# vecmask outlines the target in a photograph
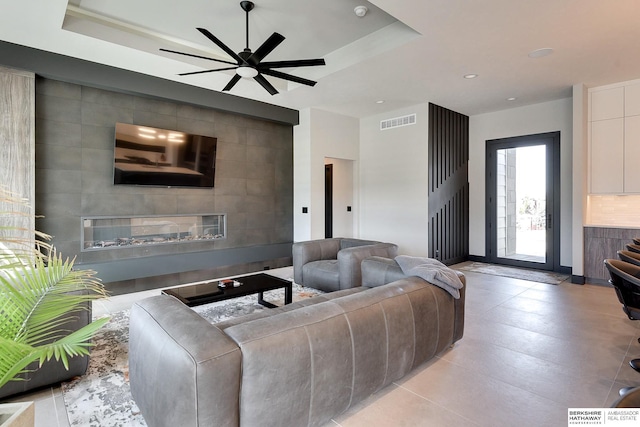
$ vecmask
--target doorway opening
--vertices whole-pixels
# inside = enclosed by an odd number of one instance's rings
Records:
[[[333,164],[325,164],[325,238],[333,238]]]
[[[559,165],[560,161],[559,132],[487,141],[487,229],[487,258],[493,263],[553,270],[559,270],[559,227],[554,224],[559,218]]]

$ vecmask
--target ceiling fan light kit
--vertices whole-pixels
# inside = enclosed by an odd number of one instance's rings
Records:
[[[258,71],[255,68],[246,66],[241,66],[236,69],[237,76],[238,75],[244,78],[253,78],[258,75]]]
[[[262,62],[263,59],[285,40],[285,37],[275,31],[254,53],[249,47],[249,12],[254,9],[255,5],[252,1],[243,1],[239,4],[246,14],[246,48],[237,54],[205,28],[197,28],[201,33],[220,48],[236,62],[228,61],[160,48],[161,51],[213,61],[230,65],[229,67],[192,72],[180,73],[181,76],[214,72],[226,70],[235,70],[236,73],[222,91],[230,91],[241,78],[253,78],[266,90],[272,95],[279,93],[263,75],[274,77],[310,86],[314,86],[317,82],[275,70],[273,68],[288,68],[326,65],[324,59],[311,59]]]

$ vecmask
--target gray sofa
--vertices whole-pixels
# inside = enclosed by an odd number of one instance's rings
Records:
[[[372,256],[378,256],[393,258],[397,255],[397,245],[375,241],[349,238],[329,238],[294,243],[292,247],[292,255],[294,275],[294,281],[298,284],[329,292],[361,286],[362,282],[361,275],[361,261]]]
[[[464,320],[464,288],[459,299],[454,299],[449,293],[417,277],[405,277],[385,285],[377,277],[378,287],[358,287],[326,294],[274,309],[263,311],[212,325],[176,299],[165,295],[155,296],[135,303],[131,310],[129,362],[131,392],[149,427],[174,426],[276,426],[281,427],[320,426],[447,349],[462,337]],[[377,263],[368,268],[381,268]]]

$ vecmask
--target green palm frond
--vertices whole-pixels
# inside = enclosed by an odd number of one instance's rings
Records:
[[[3,385],[13,379],[23,371],[27,365],[36,359],[30,356],[31,347],[0,337],[0,384]]]
[[[67,369],[69,357],[88,354],[92,335],[106,323],[108,319],[97,320],[72,333],[64,327],[76,318],[80,310],[85,310],[92,301],[106,296],[103,285],[92,270],[73,270],[74,260],[63,259],[47,241],[50,237],[45,234],[36,232],[36,244],[21,238],[18,227],[7,226],[2,219],[14,214],[21,215],[20,209],[0,213],[0,387],[24,371],[30,363],[39,360],[41,364],[51,359],[60,360]],[[0,205],[24,204],[23,200],[7,192],[0,187]]]
[[[15,378],[18,374],[22,373],[27,366],[34,361],[39,360],[40,366],[46,361],[53,359],[62,361],[63,365],[68,369],[68,361],[69,357],[80,356],[89,354],[89,348],[93,345],[89,342],[92,336],[109,321],[109,318],[104,318],[93,321],[88,325],[66,336],[62,337],[54,342],[35,347],[1,337],[0,338],[0,379],[0,386]]]

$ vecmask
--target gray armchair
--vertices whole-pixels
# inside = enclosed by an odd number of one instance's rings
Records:
[[[397,254],[397,245],[389,243],[349,238],[330,238],[294,243],[292,249],[294,276],[294,281],[298,284],[329,292],[361,286],[362,282],[361,263],[363,259],[373,256],[378,256],[393,259]]]

